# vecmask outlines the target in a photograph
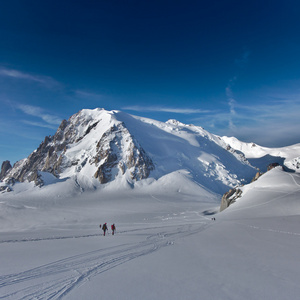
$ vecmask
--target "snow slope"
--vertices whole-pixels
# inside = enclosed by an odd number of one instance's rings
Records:
[[[299,226],[300,212],[300,174],[283,172],[280,168],[275,168],[252,183],[243,187],[243,197],[224,211],[213,215],[217,220],[212,222],[210,214],[216,212],[218,200],[210,198],[211,194],[207,193],[207,201],[200,201],[195,186],[188,185],[184,191],[164,190],[164,185],[155,186],[147,185],[147,193],[143,188],[124,191],[97,191],[63,199],[46,197],[46,190],[39,189],[40,197],[33,198],[29,188],[28,194],[11,195],[7,193],[1,199],[0,294],[2,299],[254,299],[297,299],[300,291],[300,264],[299,260],[300,234]],[[100,236],[99,222],[116,223],[117,235]]]

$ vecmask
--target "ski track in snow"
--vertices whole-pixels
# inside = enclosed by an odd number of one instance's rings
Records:
[[[296,175],[293,176],[292,174],[288,174],[293,180],[293,181],[295,184],[296,185],[300,187],[300,184],[296,181],[295,177],[296,179]],[[299,178],[298,175],[297,178]]]
[[[99,234],[91,234],[89,235],[81,235],[73,236],[75,235],[69,236],[62,236],[52,237],[34,238],[30,238],[16,239],[4,240],[0,241],[0,244],[5,243],[10,243],[27,242],[35,242],[42,241],[57,240],[62,239],[60,240],[66,239],[83,238],[87,238],[92,237],[99,236]]]
[[[0,277],[0,289],[11,286],[10,292],[2,293],[0,299],[8,298],[13,299],[61,299],[75,289],[94,277],[113,268],[137,258],[143,256],[150,254],[166,246],[173,245],[176,240],[183,237],[195,234],[205,229],[210,224],[206,222],[195,224],[191,224],[179,225],[151,228],[152,234],[146,233],[146,239],[137,243],[119,245],[77,255],[24,271],[19,273],[4,275]],[[135,232],[136,230],[123,232],[123,234]],[[144,228],[143,231],[149,230],[149,228]],[[77,238],[84,237],[90,236],[78,236]],[[36,284],[37,281],[41,281],[41,283]],[[27,239],[23,241],[29,242]],[[30,240],[33,242],[38,240]],[[31,285],[33,281],[35,284]]]
[[[260,227],[251,225],[248,225],[246,226],[252,229],[264,231],[275,233],[286,234],[300,237],[300,233],[287,231],[278,230],[265,228]],[[241,225],[245,226],[244,224],[238,223]]]

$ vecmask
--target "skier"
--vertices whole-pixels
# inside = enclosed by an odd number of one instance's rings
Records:
[[[106,230],[109,229],[107,227],[107,223],[106,223],[102,225],[102,229],[105,237]]]
[[[113,236],[116,229],[115,224],[112,224],[111,226],[112,234]]]

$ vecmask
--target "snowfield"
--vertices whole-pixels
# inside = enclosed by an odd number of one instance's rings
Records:
[[[0,200],[1,242],[0,299],[273,299],[297,299],[300,292],[300,264],[299,260],[300,238],[300,174],[283,172],[279,167],[261,176],[257,181],[243,187],[243,197],[221,213],[217,213],[220,200],[219,196],[208,192],[195,183],[182,182],[185,176],[178,172],[158,183],[135,189],[105,190],[86,193],[75,192],[70,180],[69,190],[66,184],[56,183],[55,193],[46,186],[33,193],[30,187],[26,191],[2,194]],[[117,225],[116,235],[103,236],[98,225],[105,222]],[[178,189],[170,189],[170,183],[178,179]]]

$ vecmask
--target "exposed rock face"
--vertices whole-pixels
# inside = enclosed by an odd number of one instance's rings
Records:
[[[72,141],[71,139],[69,140],[67,136],[72,136],[71,129],[65,131],[65,130],[70,122],[63,120],[57,131],[54,136],[46,136],[44,140],[36,150],[29,155],[27,159],[22,160],[16,163],[13,168],[6,173],[6,175],[1,178],[8,182],[12,180],[22,182],[28,180],[29,182],[34,181],[36,185],[42,185],[43,183],[38,172],[39,171],[45,171],[51,173],[55,176],[58,176],[61,171],[60,167],[62,162],[62,158],[66,145]]]
[[[228,151],[237,157],[239,157],[240,160],[250,165],[249,162],[245,156],[241,151],[236,150],[233,148],[228,144],[226,146],[226,150]]]
[[[220,211],[222,211],[228,207],[233,203],[235,202],[237,198],[241,197],[242,193],[243,192],[239,189],[235,188],[234,189],[230,189],[229,192],[225,193],[222,198],[221,202]],[[259,179],[264,173],[258,172],[257,172],[253,179],[250,181],[253,182]],[[278,163],[273,163],[268,166],[268,171],[275,167],[279,165]]]
[[[6,186],[0,186],[0,192],[11,192],[12,191],[10,187],[5,185]]]
[[[0,176],[0,180],[2,180],[6,174],[12,167],[10,163],[11,162],[7,160],[3,162],[1,168]]]
[[[257,172],[255,176],[254,177],[251,182],[253,182],[257,180],[262,174],[263,173]]]
[[[226,193],[223,195],[221,202],[220,211],[222,211],[228,207],[233,203],[235,202],[237,198],[241,197],[242,193],[242,191],[241,190],[237,188],[232,188],[234,189],[231,189]]]
[[[278,164],[280,163],[272,163],[267,166],[267,171],[269,171],[274,168],[280,165]]]
[[[114,179],[112,174],[116,167],[115,173],[125,174],[126,170],[129,170],[131,179],[136,180],[146,179],[154,168],[154,165],[151,159],[147,155],[143,149],[131,135],[123,123],[120,124],[113,126],[103,134],[96,147],[97,153],[90,162],[100,165],[94,175],[94,177],[99,179],[100,183],[106,183]]]
[[[42,183],[39,179],[38,171],[46,171],[51,173],[56,176],[59,174],[59,170],[60,162],[58,153],[64,148],[65,144],[57,143],[52,143],[56,137],[56,135],[53,137],[49,136],[45,137],[45,139],[36,150],[29,155],[27,159],[17,162],[11,170],[3,177],[7,181],[13,179],[20,182],[24,182],[27,179],[29,182],[34,181],[38,186]],[[58,129],[58,134],[60,134]]]

